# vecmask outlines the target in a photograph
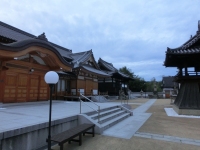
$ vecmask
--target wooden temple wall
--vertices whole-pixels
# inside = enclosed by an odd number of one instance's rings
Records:
[[[119,90],[121,89],[121,85],[120,81],[116,80],[114,82],[114,78],[112,81],[112,79],[109,79],[105,80],[100,80],[100,82],[98,84],[99,89],[99,93],[107,93],[109,95],[119,95]]]
[[[49,86],[45,83],[44,78],[45,73],[49,71],[49,69],[45,66],[28,62],[25,62],[13,60],[14,61],[3,62],[5,63],[1,64],[0,71],[0,102],[7,103],[28,102],[35,101],[48,100],[49,98]],[[56,99],[63,99],[63,96],[74,95],[79,95],[79,93],[81,93],[85,95],[93,95],[94,93],[98,94],[98,80],[97,78],[93,78],[81,76],[80,76],[76,79],[65,78],[60,78],[58,83],[55,86],[53,92],[53,98]],[[32,67],[34,70],[31,74],[30,70]],[[5,66],[7,67],[1,67],[3,66],[1,65]]]
[[[32,64],[27,62],[11,61],[5,63],[4,65],[9,68],[0,70],[0,89],[1,87],[0,94],[0,101],[4,103],[23,102],[46,100],[49,98],[49,88],[47,84],[46,84],[44,80],[44,76],[46,72],[43,70],[47,70],[46,66],[41,66],[36,64]],[[31,74],[30,69],[30,65],[32,69],[33,68],[35,69],[34,70]]]
[[[93,90],[98,90],[98,80],[96,79],[90,78],[86,78],[82,76],[81,77],[79,76],[77,80],[77,94],[78,96],[80,92],[81,93],[85,95],[91,95],[93,94]]]
[[[4,82],[2,69],[1,60],[0,62],[0,102],[2,102],[3,97],[2,99],[3,93],[3,80]]]

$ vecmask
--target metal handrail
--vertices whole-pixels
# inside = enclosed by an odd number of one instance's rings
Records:
[[[128,99],[125,99],[123,100],[121,100],[121,103],[122,105],[124,100],[124,105],[125,103],[126,105],[126,101],[128,105]]]
[[[80,102],[82,102],[86,105],[97,112],[99,112],[97,110],[88,105],[89,104],[84,103],[85,102],[81,100],[79,96]],[[81,114],[81,110],[80,108],[80,112]]]
[[[80,97],[79,96],[80,104],[80,115],[81,113],[81,102],[82,102],[86,105],[94,110],[98,113],[98,124],[100,121],[100,106],[95,103],[88,98],[81,94],[80,95],[91,102],[97,106],[98,106],[98,110],[96,110],[87,104],[83,102],[85,101],[82,101]]]
[[[88,98],[80,93],[80,95],[94,104],[98,106],[100,105],[98,105]]]

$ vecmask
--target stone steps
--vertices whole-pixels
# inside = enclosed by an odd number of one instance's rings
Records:
[[[98,113],[96,112],[90,112],[85,114],[92,119],[94,123],[99,124],[101,129],[99,130],[103,131],[109,128],[125,119],[129,117],[130,115],[131,117],[131,113],[122,108],[118,106],[115,106],[111,107],[103,109],[100,111],[99,120],[98,119]]]

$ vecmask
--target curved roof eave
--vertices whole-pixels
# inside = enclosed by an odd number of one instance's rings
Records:
[[[119,71],[118,72],[114,72],[112,76],[114,76],[122,78],[128,80],[134,80],[134,78],[132,78],[124,74]]]
[[[101,70],[98,70],[89,66],[85,65],[83,65],[75,69],[82,69],[93,74],[98,75],[96,76],[106,77],[110,77],[112,76],[106,73]]]
[[[98,63],[100,63],[106,68],[111,71],[115,71],[116,73],[117,70],[113,65],[112,63],[109,63],[104,60],[100,58],[99,57]]]
[[[54,53],[55,53],[62,63],[66,65],[67,66],[72,67],[72,65],[67,62],[56,49],[47,42],[42,40],[36,39],[26,39],[28,40],[24,40],[22,41],[16,42],[9,44],[0,44],[0,49],[13,52],[17,52],[22,51],[28,48],[29,47],[33,46],[37,46],[45,48],[52,51]]]
[[[197,34],[191,38],[182,45],[176,48],[171,48],[167,47],[167,49],[166,53],[171,52],[178,50],[183,50],[187,49],[196,43],[200,38],[200,34],[198,31]]]

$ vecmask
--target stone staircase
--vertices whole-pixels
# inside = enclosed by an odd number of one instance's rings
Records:
[[[99,96],[92,96],[91,99],[93,102],[100,102],[101,103],[109,101],[104,97],[106,96],[97,95]]]
[[[88,121],[91,123],[91,122],[95,124],[96,124],[95,130],[97,131],[95,132],[100,134],[105,130],[120,122],[134,114],[131,111],[125,107],[121,105],[118,106],[115,106],[107,108],[101,109],[99,117],[99,120],[98,117],[98,113],[95,111],[83,114],[81,115],[85,117],[85,119],[82,118],[82,122],[83,120],[85,121],[88,123]],[[86,120],[88,120],[87,122]]]

